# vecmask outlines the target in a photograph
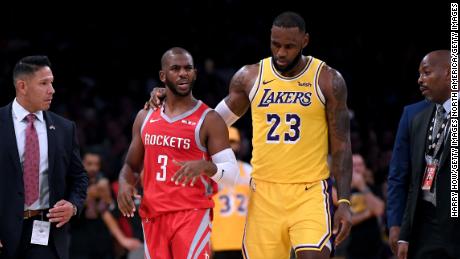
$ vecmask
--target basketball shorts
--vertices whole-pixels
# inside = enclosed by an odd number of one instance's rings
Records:
[[[251,179],[251,196],[249,200],[248,213],[243,241],[243,254],[245,258],[289,258],[291,247],[297,252],[305,250],[321,251],[326,245],[331,251],[332,221],[332,195],[331,180],[324,180],[308,184],[304,183],[287,184],[283,183],[274,183]]]
[[[164,214],[152,219],[142,219],[142,225],[144,233],[144,237],[145,259],[175,259],[198,258],[209,259],[211,255],[210,241],[211,231],[211,226],[210,209],[192,209]]]

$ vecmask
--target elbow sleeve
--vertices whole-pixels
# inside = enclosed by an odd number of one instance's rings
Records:
[[[239,169],[234,152],[229,147],[217,153],[212,156],[212,162],[217,166],[217,171],[215,175],[211,177],[215,182],[227,185],[234,185],[239,175]]]

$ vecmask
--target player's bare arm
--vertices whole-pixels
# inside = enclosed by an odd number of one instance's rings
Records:
[[[206,116],[200,131],[200,140],[203,146],[207,147],[208,151],[211,156],[225,149],[230,148],[229,140],[228,136],[228,129],[225,123],[218,113],[214,111],[210,111]]]
[[[134,122],[132,129],[132,138],[127,154],[125,162],[120,172],[119,179],[119,190],[117,199],[120,211],[125,216],[134,217],[135,206],[132,198],[135,194],[135,190],[136,178],[133,172],[141,172],[143,163],[144,155],[144,147],[142,141],[141,132],[140,132],[142,124],[148,112],[149,111],[144,110],[140,110],[137,115]]]
[[[243,66],[240,70],[238,70],[232,78],[229,88],[229,95],[225,99],[225,101],[228,106],[236,115],[241,116],[247,111],[250,105],[249,94],[257,78],[259,65],[257,64]]]
[[[201,160],[191,161],[176,161],[181,167],[175,174],[173,177],[173,181],[177,183],[182,183],[184,186],[188,184],[193,185],[199,175],[204,174],[210,177],[214,177],[219,170],[219,161],[216,161],[215,157],[224,155],[226,156],[231,155],[229,159],[228,163],[234,163],[234,165],[223,169],[227,169],[225,174],[231,174],[226,176],[227,178],[234,179],[237,171],[236,159],[230,148],[228,137],[228,129],[225,123],[216,111],[211,111],[207,114],[200,131],[200,140],[202,145],[207,148],[208,152],[212,157],[212,161]]]
[[[243,115],[244,115],[250,106],[250,101],[249,96],[252,88],[257,79],[258,72],[259,68],[259,64],[253,64],[244,66],[239,70],[235,74],[232,78],[229,87],[229,92],[228,96],[217,105],[215,109],[220,115],[224,119],[225,123],[229,126],[231,125]]]
[[[347,105],[347,89],[345,81],[339,72],[327,66],[323,67],[320,75],[319,82],[322,91],[326,98],[326,112],[328,125],[329,135],[330,152],[332,157],[331,169],[337,183],[337,192],[339,201],[343,199],[349,200],[350,194],[352,171],[352,160],[350,136],[350,122],[349,113]],[[334,232],[338,234],[336,238],[336,244],[338,244],[348,236],[351,226],[351,214],[349,204],[345,203],[339,203],[337,211],[334,218]]]

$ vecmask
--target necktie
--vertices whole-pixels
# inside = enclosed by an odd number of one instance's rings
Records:
[[[23,174],[24,185],[25,191],[25,202],[28,207],[35,202],[38,198],[39,188],[39,158],[40,160],[39,147],[38,136],[36,130],[34,126],[34,122],[36,118],[34,114],[28,114],[26,117],[27,122],[26,133],[25,149],[24,153]]]
[[[436,115],[435,117],[436,119],[433,130],[433,134],[435,139],[437,139],[441,136],[436,136],[441,133],[439,131],[444,119],[445,111],[443,106],[441,105],[437,105]]]
[[[438,145],[439,139],[442,137],[444,128],[445,128],[445,111],[442,105],[437,105],[437,107],[435,117],[432,122],[432,125],[429,130],[428,139],[428,149],[427,154],[431,156],[435,156],[435,149],[436,145]]]

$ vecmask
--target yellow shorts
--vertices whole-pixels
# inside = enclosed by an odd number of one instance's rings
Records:
[[[274,183],[251,179],[251,196],[249,200],[248,213],[243,242],[243,254],[246,259],[256,258],[289,258],[291,247],[298,251],[306,250],[321,251],[325,245],[331,250],[332,218],[332,209],[331,180],[324,180],[308,184],[304,183],[287,184]]]

